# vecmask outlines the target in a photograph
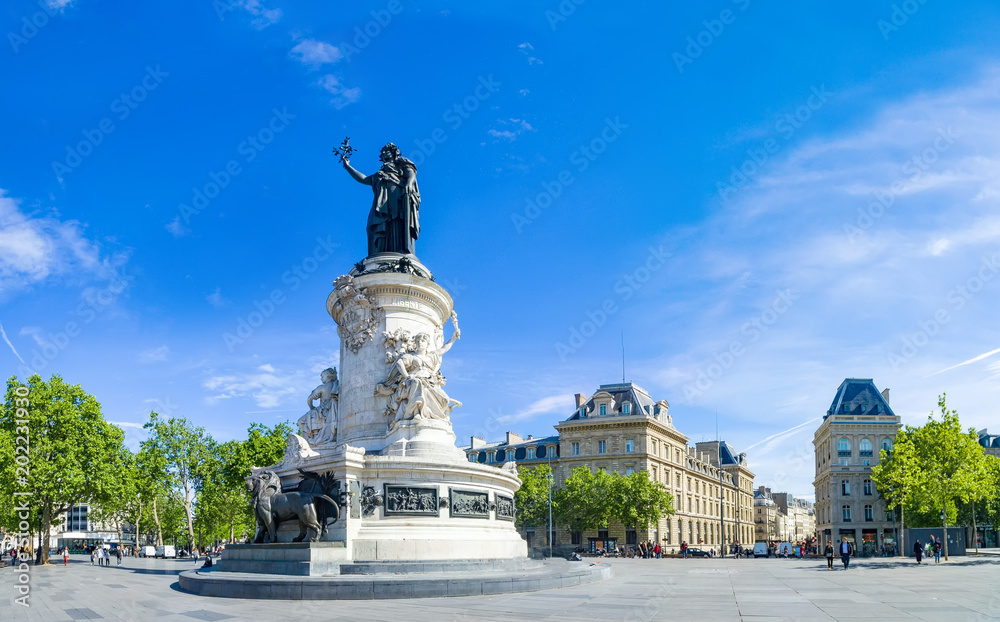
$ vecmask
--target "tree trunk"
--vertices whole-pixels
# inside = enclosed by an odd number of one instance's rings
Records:
[[[154,521],[156,525],[157,531],[157,535],[156,544],[158,547],[163,545],[162,532],[162,528],[161,523],[158,516],[157,505],[157,500],[154,495],[153,502],[153,515]]]
[[[973,499],[972,506],[973,532],[973,538],[975,545],[977,556],[979,553],[978,548],[978,531],[976,522],[975,507],[975,502]]]
[[[900,533],[899,554],[901,557],[905,555],[903,544],[906,539],[902,536],[905,532],[905,520],[904,522],[905,515],[904,502],[900,502]]]
[[[947,528],[947,524],[946,501],[942,500],[942,511],[943,545],[943,549],[946,562],[948,559],[948,545]]]
[[[186,499],[184,503],[184,507],[187,521],[188,533],[189,538],[188,541],[188,548],[192,549],[195,539],[193,528],[193,519],[191,509],[191,502]]]
[[[52,517],[52,511],[51,502],[45,502],[43,505],[42,523],[40,531],[41,538],[40,541],[40,550],[38,551],[37,562],[40,565],[47,565],[49,562],[49,554],[50,536]]]
[[[141,522],[142,511],[141,496],[137,495],[138,508],[135,527],[135,545],[136,547],[140,546]]]

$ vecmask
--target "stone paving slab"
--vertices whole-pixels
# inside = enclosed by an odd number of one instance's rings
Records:
[[[857,560],[846,570],[827,571],[824,560],[724,559],[600,560],[613,568],[612,578],[599,583],[524,594],[382,601],[280,601],[206,598],[180,592],[177,573],[196,567],[191,560],[126,560],[123,567],[99,568],[78,555],[67,568],[59,565],[31,569],[31,608],[13,605],[15,575],[10,568],[0,569],[0,622],[63,622],[79,620],[195,622],[233,620],[267,622],[274,620],[341,619],[371,622],[445,622],[601,620],[643,621],[770,620],[818,621],[843,620],[924,620],[954,622],[976,622],[1000,619],[1000,556],[955,558],[947,563],[917,566],[912,560]]]

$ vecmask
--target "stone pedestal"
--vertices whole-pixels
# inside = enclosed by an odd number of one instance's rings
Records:
[[[460,404],[444,392],[444,378],[440,374],[441,358],[453,341],[445,339],[446,325],[452,319],[457,331],[452,298],[445,289],[430,279],[430,272],[413,257],[383,253],[359,262],[349,274],[338,278],[326,305],[341,338],[337,438],[332,444],[318,446],[271,469],[280,476],[284,490],[295,488],[301,478],[300,472],[333,473],[347,495],[340,519],[330,527],[324,539],[342,542],[351,561],[501,559],[524,558],[527,554],[526,543],[515,530],[513,495],[521,483],[511,471],[470,462],[457,446],[448,413]],[[286,525],[279,533],[279,541],[294,537],[298,530]],[[379,385],[396,386],[398,391],[385,390]],[[410,385],[399,382],[401,372]]]

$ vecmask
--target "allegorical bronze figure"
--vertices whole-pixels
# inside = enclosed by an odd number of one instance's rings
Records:
[[[420,197],[416,176],[416,165],[410,160],[401,156],[398,148],[392,143],[385,145],[380,152],[381,167],[377,172],[369,176],[364,175],[351,166],[349,160],[354,150],[349,146],[349,138],[333,152],[339,156],[344,167],[351,176],[360,183],[372,186],[374,197],[367,224],[368,256],[389,252],[413,255],[415,242],[419,235],[419,215]]]

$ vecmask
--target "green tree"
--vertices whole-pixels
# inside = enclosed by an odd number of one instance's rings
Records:
[[[871,476],[881,497],[885,499],[888,507],[900,509],[900,531],[904,528],[905,511],[911,500],[919,491],[918,472],[915,455],[914,440],[915,428],[907,426],[897,431],[892,450],[881,449],[879,463],[872,468]]]
[[[205,472],[205,464],[211,454],[214,443],[203,428],[195,426],[183,418],[161,419],[157,413],[151,413],[149,422],[144,425],[151,436],[142,444],[149,447],[154,455],[161,456],[168,474],[172,496],[179,500],[183,508],[187,526],[187,537],[186,542],[189,547],[195,542],[194,525],[194,506],[197,491],[201,486]]]
[[[990,493],[988,482],[988,464],[984,453],[974,429],[962,430],[957,412],[948,408],[946,404],[946,395],[942,394],[937,402],[942,416],[938,421],[931,412],[926,424],[913,430],[913,442],[919,494],[914,498],[918,501],[920,511],[937,510],[941,515],[940,523],[946,535],[948,520],[948,505],[986,498]],[[945,536],[943,542],[944,558],[948,559],[948,542]]]
[[[550,479],[552,472],[548,465],[542,465],[532,468],[518,466],[518,476],[521,480],[521,488],[514,494],[516,511],[516,524],[519,529],[529,525],[537,527],[542,526],[547,526],[549,522]]]
[[[570,477],[565,480],[560,488],[554,492],[554,510],[557,522],[568,527],[572,531],[576,532],[607,527],[611,511],[610,506],[614,484],[612,476],[601,468],[595,473],[584,465],[573,470]]]
[[[647,527],[651,524],[657,524],[661,518],[675,514],[673,497],[662,484],[651,479],[648,471],[640,470],[625,476],[616,473],[612,476],[613,484],[610,508],[612,518],[627,527]]]
[[[122,452],[124,435],[120,429],[104,420],[99,402],[77,385],[68,385],[59,375],[54,375],[46,382],[38,374],[30,376],[24,385],[15,376],[9,379],[4,403],[0,411],[0,426],[6,438],[24,437],[28,444],[28,465],[17,465],[13,459],[0,462],[0,495],[7,499],[12,498],[14,490],[30,492],[29,498],[31,529],[41,534],[42,542],[36,559],[42,564],[48,564],[51,526],[61,524],[61,516],[75,505],[98,498],[114,485],[116,479],[115,462]],[[17,532],[18,511],[4,515],[8,527]]]

